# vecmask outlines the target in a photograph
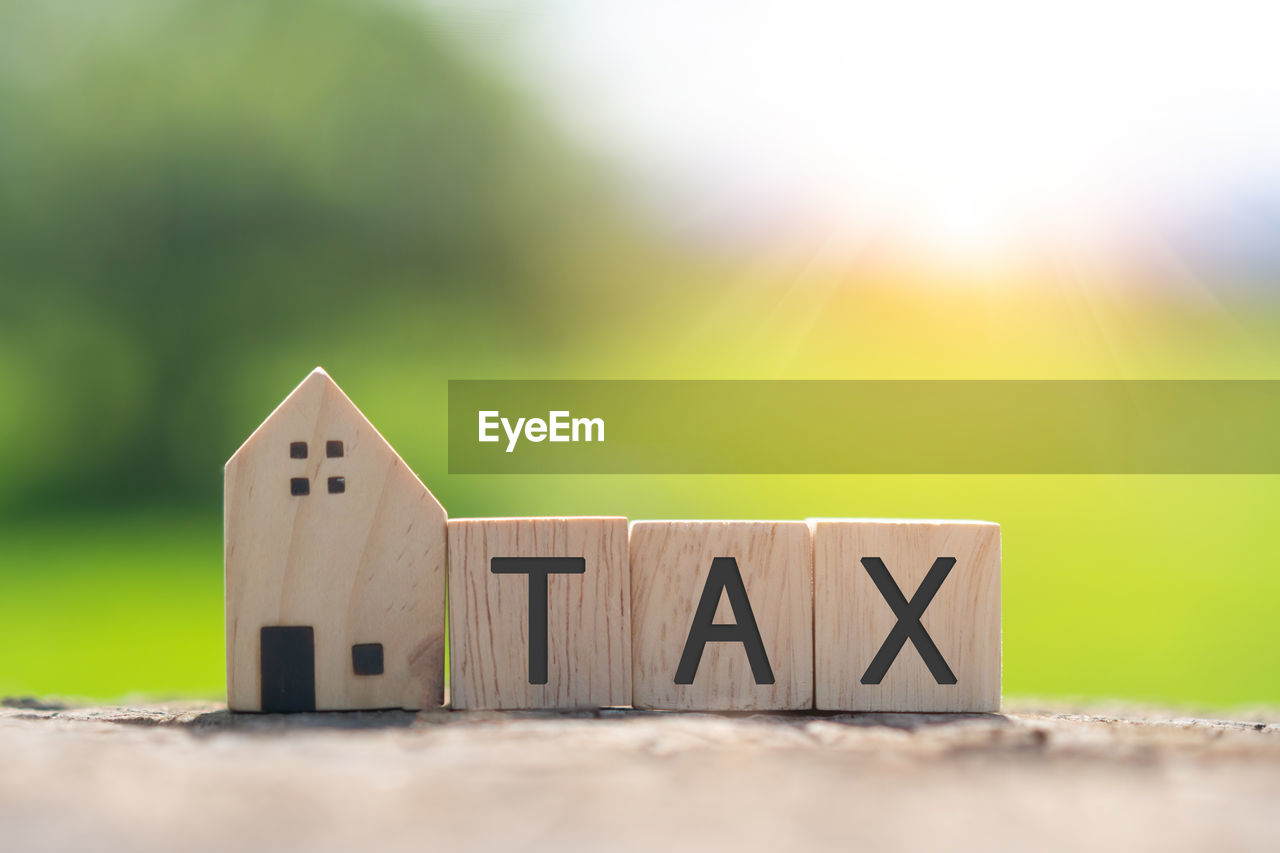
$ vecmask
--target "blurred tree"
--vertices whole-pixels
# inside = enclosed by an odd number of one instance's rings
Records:
[[[556,135],[493,75],[472,66],[418,9],[354,0],[132,0],[109,4],[31,1],[0,5],[0,391],[7,402],[0,426],[0,504],[85,503],[216,494],[215,471],[228,451],[216,412],[232,403],[227,369],[251,366],[264,352],[299,351],[298,379],[331,336],[371,311],[440,317],[464,301],[473,312],[498,303],[534,312],[555,296],[544,259],[582,238],[575,228],[599,212]]]

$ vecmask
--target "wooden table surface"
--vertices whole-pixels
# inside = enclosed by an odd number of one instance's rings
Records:
[[[716,715],[613,711],[592,714],[441,712],[418,714],[388,712],[276,716],[232,715],[214,705],[73,708],[9,699],[0,710],[0,850],[238,850],[263,848],[395,850],[467,849],[778,850],[817,848],[928,849],[1280,850],[1280,716],[1273,712],[1222,719],[1189,718],[1161,712],[1045,712],[1013,708],[1002,715],[788,714]]]

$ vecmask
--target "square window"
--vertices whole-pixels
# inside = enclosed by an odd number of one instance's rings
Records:
[[[328,492],[331,494],[341,494],[345,492],[345,477],[328,477]]]
[[[302,496],[309,495],[309,480],[306,478],[291,478],[290,482],[291,494],[294,496]]]
[[[367,643],[352,645],[352,662],[354,675],[381,675],[384,671],[384,662],[383,645],[379,643]]]
[[[342,440],[328,440],[326,443],[326,456],[329,458],[340,458],[344,456],[344,446]]]
[[[306,459],[308,456],[308,450],[307,443],[302,441],[290,442],[290,457],[294,459]]]

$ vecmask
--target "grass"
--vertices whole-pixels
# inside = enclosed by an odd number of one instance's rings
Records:
[[[0,530],[0,645],[9,650],[0,669],[0,694],[57,695],[117,699],[126,695],[216,697],[223,693],[224,664],[220,521],[216,518],[136,514],[37,522]]]

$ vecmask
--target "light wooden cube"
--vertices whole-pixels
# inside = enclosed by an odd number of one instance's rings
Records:
[[[582,518],[492,518],[449,520],[451,656],[451,706],[456,709],[576,709],[629,705],[631,696],[630,619],[627,526],[625,518],[590,517]]]
[[[238,449],[225,467],[225,596],[228,706],[235,711],[301,711],[439,707],[444,699],[446,513],[430,492],[325,372],[317,367]]]
[[[816,707],[821,710],[932,712],[991,712],[999,709],[1001,670],[1000,567],[1000,526],[990,522],[835,519],[812,519],[815,573],[815,655]]]
[[[633,704],[639,708],[686,710],[808,709],[813,705],[813,617],[812,556],[809,530],[803,522],[769,521],[646,521],[631,525]],[[705,642],[705,625],[738,625],[738,629],[710,629],[711,641]],[[757,632],[763,652],[750,639]]]

